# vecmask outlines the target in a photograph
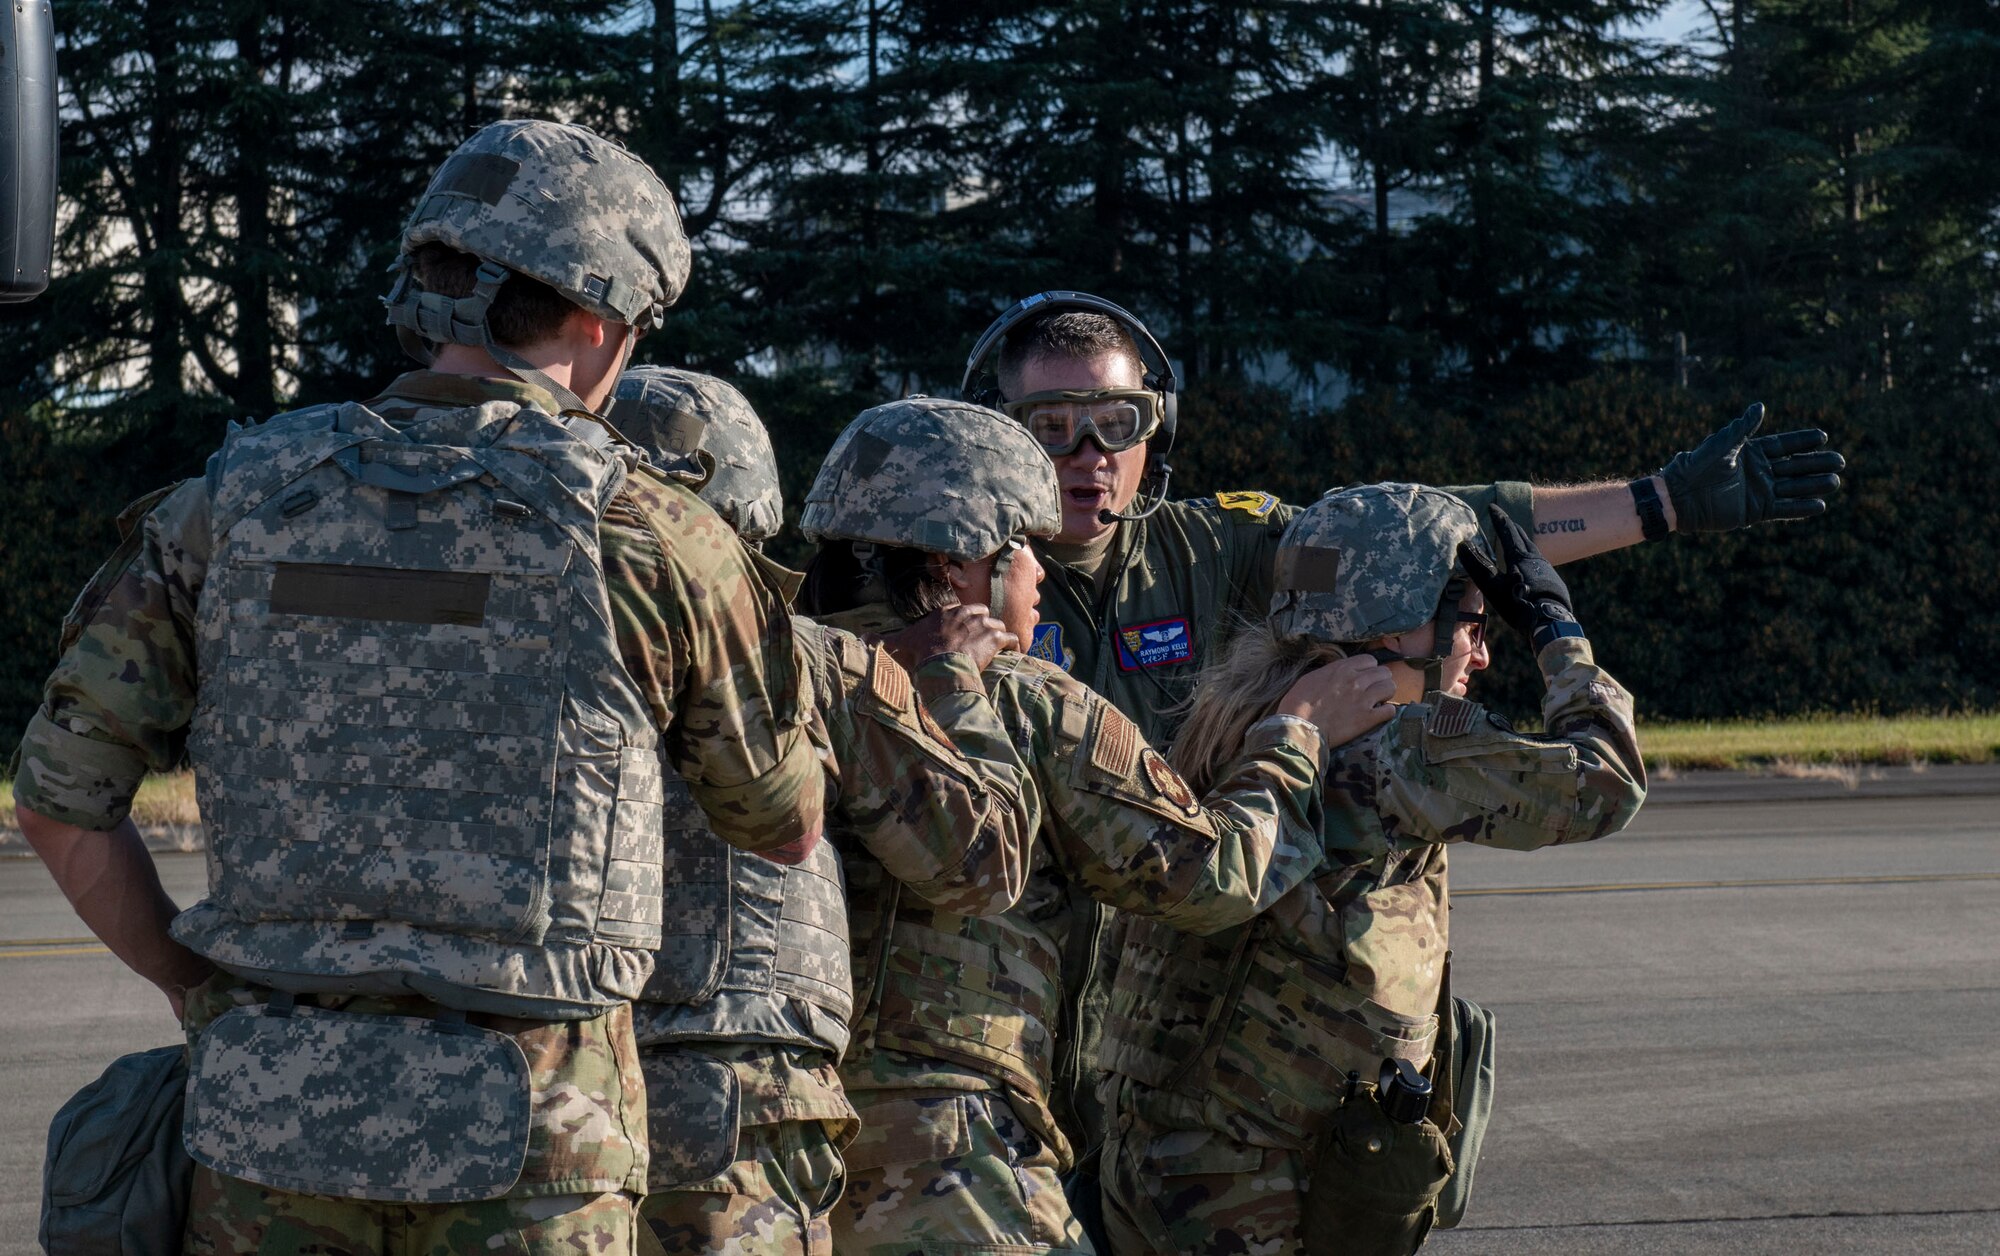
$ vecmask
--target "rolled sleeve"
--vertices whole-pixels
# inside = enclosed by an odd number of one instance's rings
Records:
[[[43,816],[93,831],[109,831],[128,816],[133,797],[148,768],[145,754],[134,747],[65,728],[40,711],[31,720],[21,742],[14,785],[15,804]]]

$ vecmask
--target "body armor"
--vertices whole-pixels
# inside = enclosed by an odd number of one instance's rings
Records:
[[[174,936],[230,971],[286,991],[416,993],[454,1008],[544,1019],[587,1018],[640,993],[660,939],[663,785],[657,729],[617,650],[601,566],[596,527],[627,469],[598,424],[554,419],[509,401],[427,415],[400,430],[358,404],[312,408],[231,433],[208,471],[214,553],[197,614],[202,687],[189,741],[209,848],[210,896],[175,921]]]
[[[703,815],[679,779],[670,773],[665,788],[667,823],[664,934],[656,965],[636,1012],[636,1029],[641,1046],[704,1041],[765,1042],[824,1048],[836,1059],[847,1047],[853,1002],[849,955],[848,907],[840,856],[832,842],[818,842],[804,862],[788,866],[731,849],[707,830]],[[809,660],[815,694],[831,692],[826,669],[844,666],[830,639],[808,620],[793,621]],[[844,665],[865,669],[863,658]]]

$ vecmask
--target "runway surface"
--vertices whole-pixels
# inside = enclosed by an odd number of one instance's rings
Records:
[[[1425,1250],[1447,1256],[1510,1254],[1981,1253],[2000,1251],[2000,795],[1856,797],[1650,805],[1633,831],[1597,844],[1524,854],[1464,849],[1453,853],[1455,985],[1499,1015],[1499,1099],[1466,1226],[1436,1235]],[[6,1058],[9,1100],[0,1111],[0,1256],[33,1254],[40,1166],[48,1117],[117,1054],[177,1040],[165,1000],[91,942],[35,860],[0,858],[0,1058]],[[201,856],[160,856],[167,887],[185,905],[202,892]]]

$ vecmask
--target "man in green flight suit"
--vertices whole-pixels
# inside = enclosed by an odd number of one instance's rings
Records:
[[[1036,545],[1046,571],[1040,620],[1026,652],[1061,666],[1116,704],[1154,744],[1169,745],[1196,676],[1217,654],[1234,622],[1263,619],[1273,592],[1273,566],[1280,538],[1300,509],[1261,491],[1222,492],[1211,498],[1169,502],[1167,456],[1174,439],[1177,396],[1175,372],[1163,347],[1136,317],[1108,300],[1079,292],[1051,291],[1024,298],[987,328],[968,357],[961,395],[998,407],[1028,427],[1055,461],[1061,490],[1062,530]],[[1451,489],[1483,522],[1497,504],[1559,564],[1685,531],[1717,531],[1821,514],[1845,461],[1816,429],[1755,437],[1763,407],[1755,405],[1692,450],[1675,455],[1659,473],[1624,482],[1550,488],[1515,481]],[[1060,1059],[1087,1063],[1057,1081],[1059,1103],[1077,1113],[1071,1135],[1090,1149],[1102,1135],[1093,1068],[1116,952],[1108,948],[1112,909],[1090,902],[1065,964],[1072,1005],[1064,1009],[1059,1036],[1069,1042]],[[1390,718],[1387,681],[1373,689],[1377,722]]]

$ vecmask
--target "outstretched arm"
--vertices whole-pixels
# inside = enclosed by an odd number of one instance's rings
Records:
[[[1756,404],[1690,451],[1679,453],[1658,474],[1647,477],[1659,499],[1663,528],[1673,531],[1727,531],[1770,521],[1803,519],[1825,513],[1826,497],[1839,489],[1844,457],[1826,446],[1826,432],[1811,428],[1757,437],[1765,407]],[[1608,483],[1535,489],[1534,512],[1536,543],[1550,561],[1560,564],[1635,544],[1648,537],[1637,497],[1628,483]]]

